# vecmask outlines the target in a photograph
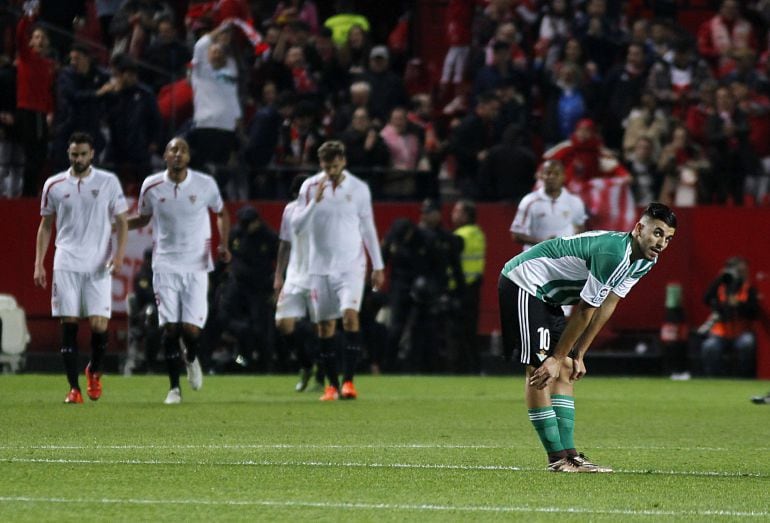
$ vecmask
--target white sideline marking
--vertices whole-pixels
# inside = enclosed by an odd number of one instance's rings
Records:
[[[159,450],[168,449],[172,450],[193,449],[216,450],[271,449],[344,449],[456,449],[479,450],[508,450],[523,449],[530,450],[533,446],[492,445],[434,444],[348,444],[344,445],[326,444],[180,444],[157,445],[153,444],[124,444],[122,445],[0,445],[0,450],[119,450]],[[671,446],[595,446],[585,447],[589,450],[623,450],[654,451],[669,450],[692,451],[725,452],[733,451],[736,449],[717,447],[682,447],[673,445]],[[767,446],[757,448],[745,448],[742,450],[765,451],[770,451]]]
[[[718,516],[752,518],[765,518],[770,516],[770,512],[716,510],[678,511],[652,510],[608,509],[601,510],[570,507],[550,507],[470,505],[459,505],[409,504],[320,502],[294,500],[203,500],[187,499],[165,500],[131,498],[123,499],[101,498],[55,498],[16,496],[0,496],[0,502],[79,504],[172,505],[233,506],[261,506],[287,508],[316,508],[333,509],[453,512],[512,513],[557,513],[578,514],[644,516],[658,517],[663,516]]]
[[[387,463],[335,462],[307,461],[274,461],[264,460],[216,461],[154,460],[129,459],[123,460],[94,459],[34,458],[23,458],[9,457],[0,458],[0,462],[15,463],[81,464],[120,465],[179,465],[202,466],[253,466],[276,467],[317,467],[342,468],[420,469],[447,470],[482,471],[505,471],[544,472],[544,468],[521,467],[502,465],[466,465],[444,464]],[[720,477],[770,477],[768,474],[752,472],[698,471],[654,470],[634,470],[616,469],[615,473],[654,475]]]

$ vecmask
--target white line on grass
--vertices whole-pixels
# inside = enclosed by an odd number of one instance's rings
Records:
[[[232,461],[158,460],[127,459],[123,460],[97,459],[34,458],[21,458],[9,457],[0,458],[0,462],[13,463],[79,464],[122,465],[179,465],[202,466],[253,466],[276,467],[316,467],[341,468],[418,469],[481,471],[523,471],[527,472],[544,471],[543,468],[522,467],[502,465],[467,465],[445,464],[397,463],[326,462],[318,461],[285,461],[251,460]],[[768,474],[752,472],[700,471],[652,470],[632,470],[616,469],[615,473],[658,475],[684,476],[723,477],[770,477]]]
[[[568,507],[549,507],[486,505],[455,505],[367,503],[318,502],[295,500],[212,500],[181,499],[169,500],[128,498],[124,499],[96,498],[56,498],[17,496],[0,496],[0,502],[67,504],[161,505],[241,506],[254,506],[286,508],[312,508],[335,509],[367,510],[456,512],[509,513],[554,513],[659,517],[664,516],[694,516],[698,517],[719,516],[749,518],[765,518],[770,516],[770,512],[715,510],[676,511],[670,510],[596,509]]]
[[[194,449],[215,450],[271,449],[323,449],[335,450],[360,449],[452,449],[479,450],[497,450],[532,449],[532,446],[492,445],[434,444],[347,444],[343,445],[327,444],[180,444],[127,444],[122,445],[0,445],[0,450],[148,450],[161,450],[165,449],[174,450]],[[727,452],[736,450],[731,448],[711,447],[682,447],[673,445],[671,446],[596,446],[586,447],[590,450],[619,450],[650,451],[673,450],[691,452]],[[770,448],[759,447],[759,448],[745,448],[742,450],[770,451]]]

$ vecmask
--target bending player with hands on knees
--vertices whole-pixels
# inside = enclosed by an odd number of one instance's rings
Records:
[[[574,436],[575,407],[574,383],[586,374],[584,357],[591,343],[613,313],[618,303],[644,275],[649,272],[672,240],[677,226],[677,218],[669,208],[659,203],[650,203],[631,232],[594,231],[545,241],[509,260],[504,266],[499,280],[498,291],[504,348],[509,357],[515,349],[520,349],[520,360],[526,369],[525,396],[529,417],[548,455],[548,470],[556,472],[611,472],[612,468],[596,465],[575,449]],[[567,322],[562,310],[562,305],[575,305]]]

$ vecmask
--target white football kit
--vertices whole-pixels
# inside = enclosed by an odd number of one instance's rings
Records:
[[[209,211],[220,213],[224,207],[219,189],[214,179],[208,175],[188,169],[186,178],[180,183],[173,182],[165,171],[147,177],[142,186],[139,203],[139,213],[144,216],[152,215],[153,253],[153,281],[160,324],[181,322],[203,327],[208,314],[207,292],[208,288],[208,272],[214,268],[211,253],[211,229]]]
[[[293,214],[293,226],[297,234],[307,234],[309,241],[309,261],[308,272],[310,276],[311,301],[316,321],[340,318],[344,309],[360,310],[363,293],[368,252],[373,270],[380,270],[384,267],[373,216],[370,191],[368,185],[347,171],[343,171],[342,179],[337,187],[333,187],[331,182],[326,181],[322,200],[316,203],[316,195],[322,181],[328,176],[322,171],[304,182],[300,190],[297,208]]]
[[[119,180],[113,173],[91,167],[89,175],[80,178],[72,174],[71,169],[52,176],[44,184],[41,202],[41,216],[56,215],[56,234],[52,286],[52,315],[69,317],[94,316],[111,317],[111,276],[107,265],[112,257],[111,224],[114,216],[127,212],[127,206]]]
[[[516,215],[510,229],[512,232],[536,237],[542,240],[570,235],[576,232],[576,227],[582,227],[587,219],[584,203],[579,197],[571,193],[567,189],[562,189],[560,195],[554,200],[545,191],[542,187],[524,196],[519,204]],[[524,245],[523,251],[529,249],[532,245]]]
[[[284,283],[277,300],[275,318],[277,320],[288,318],[303,318],[309,311],[312,321],[315,321],[310,301],[310,284],[308,272],[308,241],[307,234],[298,235],[292,229],[292,216],[297,206],[296,199],[285,206],[282,217],[279,236],[280,240],[291,243],[291,248]]]

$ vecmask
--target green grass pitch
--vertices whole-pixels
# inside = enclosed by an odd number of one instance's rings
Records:
[[[615,467],[615,474],[557,474],[546,472],[544,454],[525,414],[522,376],[502,378],[360,377],[358,401],[319,403],[317,393],[294,393],[292,376],[206,377],[202,391],[192,392],[183,382],[183,405],[163,406],[168,381],[163,377],[105,376],[103,398],[83,405],[62,405],[67,386],[63,375],[0,376],[0,521],[415,521],[770,521],[770,406],[751,405],[749,395],[766,392],[767,384],[751,381],[588,378],[577,384],[576,442],[594,461]]]

